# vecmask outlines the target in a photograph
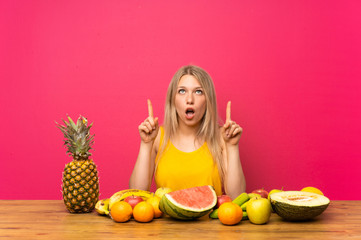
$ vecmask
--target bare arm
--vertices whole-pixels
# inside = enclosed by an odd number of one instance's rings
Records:
[[[138,128],[141,139],[140,147],[138,156],[132,173],[129,182],[129,188],[136,189],[149,190],[151,183],[154,171],[154,162],[156,155],[156,148],[157,144],[155,144],[158,134],[159,129],[158,122],[158,118],[153,118],[153,109],[150,100],[148,100],[148,111],[149,115],[147,119],[140,124]]]
[[[246,190],[246,185],[245,178],[240,160],[239,149],[239,141],[243,130],[238,124],[231,120],[231,102],[228,102],[227,106],[226,115],[226,122],[222,128],[222,136],[224,141],[223,150],[223,156],[225,167],[225,173],[224,182],[226,194],[230,196],[233,199]]]
[[[225,164],[227,165],[225,169],[226,169],[226,172],[224,180],[226,194],[230,196],[232,199],[236,199],[235,198],[246,190],[246,183],[245,178],[240,160],[239,151],[238,145],[232,145],[226,144],[225,154],[226,159]]]

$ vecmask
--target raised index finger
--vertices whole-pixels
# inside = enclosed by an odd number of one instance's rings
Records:
[[[153,117],[153,110],[151,101],[149,99],[147,100],[148,104],[148,111],[149,117]]]
[[[228,101],[226,111],[226,122],[229,122],[231,119],[231,101]]]

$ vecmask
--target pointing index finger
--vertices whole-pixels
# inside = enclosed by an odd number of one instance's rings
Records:
[[[228,101],[226,111],[226,122],[229,122],[231,119],[231,101]]]
[[[148,111],[149,117],[153,117],[153,109],[151,101],[149,99],[147,100],[148,104]]]

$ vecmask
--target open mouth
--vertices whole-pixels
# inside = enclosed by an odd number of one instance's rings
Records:
[[[186,118],[189,119],[189,120],[193,118],[195,113],[194,109],[190,108],[187,108],[186,111]]]

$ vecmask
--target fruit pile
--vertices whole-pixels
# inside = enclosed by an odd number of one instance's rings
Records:
[[[127,189],[114,193],[111,197],[107,199],[103,199],[98,201],[95,206],[96,211],[101,215],[106,215],[110,217],[116,222],[127,222],[133,217],[136,221],[145,223],[151,221],[155,218],[158,218],[162,216],[162,213],[159,208],[159,204],[161,199],[164,194],[169,192],[172,190],[165,188],[160,188],[154,193],[145,190],[131,189]]]
[[[255,190],[250,193],[243,193],[233,200],[227,195],[217,196],[217,203],[214,209],[210,214],[209,217],[213,219],[218,219],[225,225],[235,225],[244,220],[248,220],[254,224],[266,224],[269,220],[272,212],[275,212],[284,219],[290,221],[302,221],[311,219],[321,214],[328,206],[330,202],[328,198],[324,196],[322,192],[318,189],[313,187],[307,187],[299,191],[286,191],[275,189],[269,192],[263,189],[259,189]]]
[[[271,213],[271,206],[270,202],[267,198],[268,194],[264,189],[261,194],[253,192],[248,194],[247,193],[243,193],[233,200],[229,196],[225,195],[219,196],[217,205],[213,212],[209,216],[214,219],[219,219],[223,224],[228,225],[233,225],[237,224],[242,220],[247,220],[249,219],[251,223],[258,224],[263,224],[267,223],[270,217]]]
[[[102,215],[108,215],[116,222],[128,222],[132,217],[138,222],[151,222],[154,218],[158,218],[165,214],[169,215],[170,217],[182,220],[192,220],[208,214],[211,219],[219,219],[222,224],[227,225],[235,225],[239,223],[243,220],[248,220],[253,224],[267,224],[273,211],[287,221],[302,221],[311,219],[321,214],[328,207],[330,200],[319,190],[312,187],[305,188],[300,191],[286,191],[275,189],[269,192],[263,189],[257,189],[250,193],[243,193],[233,200],[229,196],[225,195],[217,196],[212,186],[201,186],[181,190],[173,191],[167,188],[160,188],[154,193],[148,191],[133,189],[128,189],[120,191],[114,194],[108,199],[99,200],[95,207],[97,212]]]

